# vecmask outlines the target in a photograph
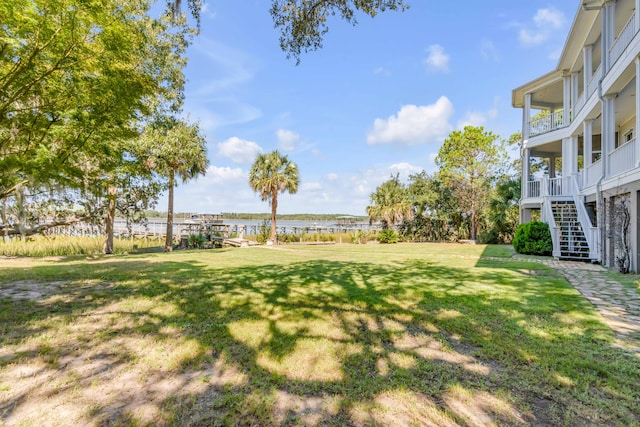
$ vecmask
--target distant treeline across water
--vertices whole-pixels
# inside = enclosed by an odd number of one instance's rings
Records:
[[[368,221],[368,217],[364,215],[334,214],[277,214],[277,221],[283,220],[287,221],[318,222],[333,222],[342,217],[353,217],[355,221],[360,222]],[[271,213],[233,213],[223,212],[222,214],[225,220],[267,221],[271,220]],[[146,212],[147,219],[166,219],[167,212],[151,210]],[[178,212],[173,214],[175,219],[189,219],[191,215],[205,213],[214,213],[212,212]]]

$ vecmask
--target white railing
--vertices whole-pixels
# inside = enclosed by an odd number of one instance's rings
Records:
[[[540,197],[541,195],[541,181],[539,180],[534,180],[532,181],[528,181],[526,198],[527,197]]]
[[[596,184],[602,175],[602,161],[598,160],[590,165],[584,169],[584,173],[583,182],[584,188],[592,186]]]
[[[529,135],[532,136],[538,135],[558,129],[564,127],[564,109],[558,110],[533,119],[529,121]]]
[[[587,97],[585,92],[583,91],[579,96],[574,107],[573,108],[574,113],[573,115],[573,119],[580,112],[586,103]]]
[[[635,160],[635,149],[636,151],[635,143],[636,139],[634,138],[615,149],[609,156],[609,176],[614,176],[628,171],[634,168]]]
[[[548,195],[553,196],[559,196],[566,195],[563,190],[565,187],[564,183],[566,178],[560,177],[556,178],[552,178],[548,179]]]
[[[579,176],[575,174],[573,181],[573,185],[574,203],[576,207],[578,218],[582,226],[586,241],[589,246],[591,259],[599,259],[599,236],[598,229],[591,224],[591,219],[583,203],[578,195],[580,192],[581,184],[579,181]]]
[[[634,12],[612,45],[609,50],[609,68],[611,68],[619,58],[622,54],[633,38],[635,34],[635,12]]]
[[[602,76],[602,64],[600,64],[594,72],[588,84],[587,89],[587,99],[597,90],[599,81]]]
[[[556,224],[551,205],[550,201],[546,200],[542,205],[541,216],[541,220],[549,225],[552,242],[553,251],[552,254],[555,258],[560,256],[559,244],[560,240],[560,228]]]
[[[528,181],[525,197],[530,197],[563,196],[571,196],[577,193],[572,192],[572,188],[569,181],[572,177],[561,177],[551,178],[545,176],[541,179]]]

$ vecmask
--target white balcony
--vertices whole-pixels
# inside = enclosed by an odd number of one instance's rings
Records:
[[[549,132],[563,127],[565,126],[564,121],[564,109],[560,109],[555,111],[537,118],[530,120],[529,125],[529,135],[534,136]]]
[[[547,176],[542,177],[544,178],[528,181],[526,190],[527,192],[523,197],[530,198],[534,198],[552,196],[569,196],[573,195],[572,191],[573,187],[571,185],[571,177],[562,177],[550,178]]]
[[[617,61],[625,50],[632,40],[634,36],[636,31],[635,24],[635,11],[631,16],[628,22],[627,22],[609,50],[609,69]]]

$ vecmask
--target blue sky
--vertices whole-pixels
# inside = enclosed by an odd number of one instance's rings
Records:
[[[321,50],[302,55],[300,66],[281,51],[269,12],[269,0],[206,0],[202,18],[202,31],[188,51],[185,112],[191,121],[198,121],[207,138],[209,167],[206,175],[177,187],[174,207],[177,212],[270,212],[270,208],[248,186],[248,171],[257,153],[278,149],[299,165],[301,183],[298,193],[279,195],[278,213],[340,213],[364,215],[371,191],[397,172],[403,179],[422,170],[434,173],[436,152],[450,132],[466,125],[481,126],[505,138],[521,129],[522,112],[511,107],[511,90],[554,69],[580,1],[529,1],[497,0],[456,2],[409,0],[411,8],[403,13],[385,12],[375,17],[359,16],[357,27],[337,19],[331,21]],[[162,197],[157,208],[166,211],[166,198]]]

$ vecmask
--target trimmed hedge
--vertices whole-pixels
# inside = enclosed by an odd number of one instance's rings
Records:
[[[528,223],[520,225],[516,230],[513,241],[513,246],[515,251],[522,254],[537,255],[551,255],[552,253],[553,247],[550,230],[548,224],[537,221],[533,221]]]

